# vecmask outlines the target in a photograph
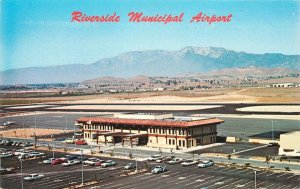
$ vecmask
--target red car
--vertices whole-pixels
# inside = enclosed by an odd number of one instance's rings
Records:
[[[77,145],[87,145],[87,142],[84,140],[78,140],[74,143]]]
[[[105,160],[100,160],[93,165],[95,166],[101,166],[101,164],[105,162]]]
[[[54,165],[61,164],[68,161],[67,160],[66,158],[57,158],[53,160],[52,160],[51,164]]]

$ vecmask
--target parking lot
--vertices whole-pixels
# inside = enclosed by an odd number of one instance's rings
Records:
[[[207,168],[199,168],[195,165],[184,167],[179,164],[173,165],[166,165],[168,171],[158,174],[153,174],[149,171],[127,176],[121,176],[124,172],[123,167],[130,162],[135,163],[135,160],[126,160],[110,158],[99,158],[104,160],[111,159],[118,164],[111,167],[105,168],[87,165],[83,165],[83,173],[84,183],[91,181],[99,181],[101,182],[91,187],[94,188],[105,188],[109,189],[114,188],[219,188],[254,188],[255,182],[254,170],[250,168],[241,168],[230,166],[215,165]],[[22,166],[22,178],[32,173],[36,173],[45,175],[44,179],[32,181],[23,181],[24,188],[64,188],[80,184],[82,176],[82,166],[81,164],[64,167],[60,165],[43,164],[42,160],[53,156],[52,152],[45,152],[47,157],[33,159],[23,161]],[[279,173],[268,171],[257,170],[256,174],[257,178],[256,182],[257,188],[300,188],[300,175],[295,175],[289,172]],[[15,172],[10,174],[1,175],[1,180],[2,188],[21,188],[21,165],[19,161],[15,156],[11,158],[2,158],[2,167],[6,168],[11,167],[15,167]],[[159,163],[145,161],[150,169]],[[140,170],[146,167],[144,162],[138,162],[138,169]],[[55,153],[55,157],[62,157],[66,155],[65,153]],[[11,149],[13,147],[6,147]],[[91,188],[90,186],[85,188]]]
[[[182,167],[178,165],[173,165],[175,166],[168,165],[169,171],[158,175],[154,175],[150,173],[144,173],[119,180],[115,180],[112,182],[108,182],[93,188],[105,188],[109,189],[114,188],[124,189],[128,188],[209,188],[220,189],[243,188],[255,188],[254,170],[248,169],[239,169],[231,167],[223,167],[217,166],[201,169],[194,166],[188,167]],[[257,188],[278,188],[276,189],[285,188],[300,188],[300,176],[288,173],[275,173],[267,171],[257,171],[257,179],[256,184]]]
[[[135,161],[127,160],[111,159],[117,163],[117,165],[111,167],[103,168],[99,166],[81,165],[83,164],[74,165],[66,167],[60,165],[43,164],[42,161],[54,155],[50,152],[45,152],[47,157],[32,159],[26,159],[22,161],[22,179],[30,174],[36,173],[45,175],[45,178],[39,180],[31,181],[23,181],[24,188],[63,188],[80,184],[82,181],[82,169],[83,171],[84,184],[90,181],[97,181],[106,182],[114,180],[124,173],[123,167],[130,162],[135,163]],[[9,174],[1,175],[2,184],[2,188],[21,188],[22,183],[21,180],[21,164],[17,157],[10,158],[1,158],[2,168],[14,168],[14,172]],[[62,157],[66,155],[65,153],[55,153],[55,158]],[[140,162],[138,162],[138,167],[144,165]],[[111,158],[102,158],[100,159],[107,160]],[[83,156],[87,158],[92,156]]]

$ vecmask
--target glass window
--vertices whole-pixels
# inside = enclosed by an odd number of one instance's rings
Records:
[[[185,140],[182,141],[182,146],[185,147]]]

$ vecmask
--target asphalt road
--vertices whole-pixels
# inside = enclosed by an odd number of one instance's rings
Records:
[[[197,110],[187,110],[183,111],[173,110],[166,111],[156,110],[149,110],[145,111],[141,110],[118,110],[96,109],[98,110],[90,109],[85,109],[84,112],[129,112],[127,111],[136,112],[162,112],[179,113],[198,114],[202,113],[203,114],[254,114],[271,114],[267,112],[243,111],[238,111],[235,109],[251,106],[274,105],[300,105],[298,104],[284,104],[282,103],[278,104],[272,103],[274,104],[251,103],[243,104],[245,103],[153,103],[149,104],[141,103],[134,103],[135,106],[159,105],[166,105],[175,106],[180,105],[184,106],[193,105],[221,105],[221,107]],[[30,112],[39,111],[50,111],[57,112],[55,111],[68,112],[82,112],[82,109],[64,109],[58,107],[64,107],[76,105],[112,105],[110,106],[117,105],[134,105],[131,103],[109,103],[101,104],[103,103],[95,104],[65,104],[53,103],[49,104],[45,103],[46,104],[39,104],[35,107],[27,108],[28,105],[20,106],[15,105],[9,106],[4,106],[0,107],[0,111],[4,112],[8,111],[32,111]],[[273,115],[300,115],[300,113],[294,112],[274,112]],[[11,108],[15,106],[17,108]],[[46,109],[50,107],[52,109]],[[54,109],[57,107],[58,109]]]

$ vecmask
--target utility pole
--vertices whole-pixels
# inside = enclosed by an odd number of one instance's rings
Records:
[[[81,162],[82,160],[81,164],[82,164],[81,168],[82,170],[81,169],[82,175],[82,180],[81,185],[83,186],[83,150],[81,148]]]
[[[35,123],[35,130],[36,128],[36,110],[35,113],[35,117],[34,115],[35,119],[34,121]]]
[[[137,163],[137,152],[135,148],[135,159],[136,167],[135,172],[137,173],[138,172]],[[137,146],[136,147],[137,149]]]
[[[23,189],[24,188],[23,183],[23,169],[22,165],[23,167],[22,163],[22,159],[19,159],[21,166],[21,189]]]
[[[68,116],[66,111],[66,129],[67,131],[67,127],[68,123],[67,125],[68,119],[67,115]]]
[[[53,157],[52,157],[54,160],[54,148],[53,135],[51,135],[52,143],[52,149]]]
[[[256,183],[256,175],[257,177],[256,171],[254,171],[255,177],[255,182],[254,180],[255,188],[256,189],[257,188]]]
[[[274,143],[274,130],[273,119],[272,122],[272,143]]]
[[[0,173],[0,188],[2,188],[2,175]],[[0,169],[2,169],[2,168],[1,155],[0,158]]]

